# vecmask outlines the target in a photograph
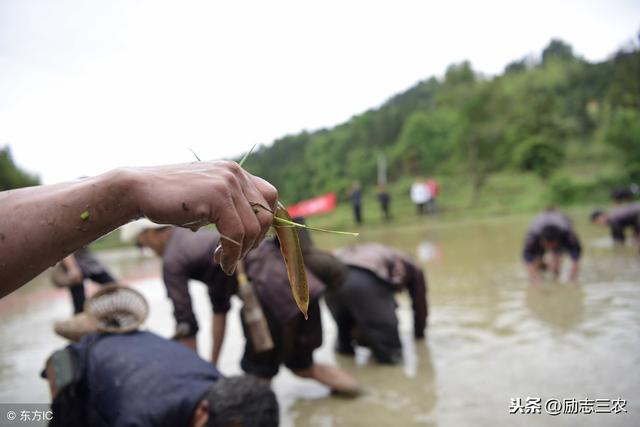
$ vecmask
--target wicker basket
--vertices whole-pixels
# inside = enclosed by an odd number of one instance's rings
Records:
[[[146,319],[148,315],[149,309],[148,303],[142,294],[135,290],[129,287],[118,285],[111,285],[103,288],[98,291],[90,298],[85,302],[85,311],[96,323],[98,331],[110,333],[126,333],[137,329]]]

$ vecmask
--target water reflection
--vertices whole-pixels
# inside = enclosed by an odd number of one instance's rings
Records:
[[[526,295],[526,305],[534,316],[538,319],[549,325],[558,331],[567,332],[575,328],[583,321],[585,310],[584,304],[585,294],[581,286],[576,284],[568,284],[552,283],[539,286],[529,286]]]
[[[358,399],[347,399],[327,398],[315,400],[301,400],[292,410],[293,420],[296,426],[322,427],[357,426],[410,426],[414,425],[427,426],[437,426],[433,411],[437,403],[437,391],[434,364],[428,344],[419,340],[414,346],[412,337],[403,337],[403,351],[405,355],[405,365],[393,366],[376,364],[372,361],[360,366],[353,358],[338,357],[339,364],[353,373],[363,384],[367,392]]]
[[[422,241],[417,247],[416,251],[417,255],[417,260],[422,263],[433,261],[442,261],[442,254],[439,246],[438,245],[428,241]]]

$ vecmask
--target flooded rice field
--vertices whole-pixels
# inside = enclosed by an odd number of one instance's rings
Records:
[[[579,283],[549,282],[534,288],[527,283],[520,259],[522,241],[529,217],[517,217],[485,221],[450,222],[426,217],[417,223],[364,231],[359,241],[378,241],[398,247],[415,257],[426,270],[429,282],[429,324],[426,340],[413,341],[410,303],[405,294],[398,297],[404,363],[398,366],[376,365],[365,348],[358,348],[355,359],[334,355],[332,349],[336,331],[328,310],[323,310],[324,342],[315,359],[341,365],[361,380],[366,392],[357,399],[332,398],[327,389],[311,381],[299,379],[283,367],[273,384],[282,408],[282,426],[493,426],[497,425],[574,426],[635,426],[640,408],[640,255],[633,247],[613,248],[605,231],[576,218],[584,252]],[[49,401],[47,385],[38,377],[47,356],[66,342],[53,334],[52,323],[72,313],[68,291],[53,288],[44,275],[0,302],[0,402],[44,403]],[[160,262],[133,249],[98,254],[118,276],[148,297],[152,312],[144,327],[166,337],[173,335],[172,309],[159,276]],[[226,374],[240,374],[239,361],[245,343],[238,317],[240,302],[235,299],[219,368]],[[209,299],[203,285],[193,282],[190,286],[201,328],[198,338],[199,354],[208,359],[211,343],[211,321]],[[567,400],[560,413],[574,405],[586,411],[598,399],[627,401],[621,413],[584,413],[549,415],[548,401]],[[318,245],[331,249],[351,241],[345,237],[315,235]],[[510,409],[517,408],[518,400],[534,411],[539,404],[541,414],[510,414]]]

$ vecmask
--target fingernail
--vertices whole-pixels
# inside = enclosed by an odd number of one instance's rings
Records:
[[[216,263],[220,264],[221,260],[222,251],[222,247],[219,245],[214,251],[213,258]]]

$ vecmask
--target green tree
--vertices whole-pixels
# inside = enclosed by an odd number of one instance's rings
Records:
[[[570,60],[574,58],[573,51],[572,47],[568,44],[558,39],[553,39],[546,48],[542,51],[542,62],[546,63],[552,59],[566,60]]]
[[[462,118],[461,129],[457,143],[461,157],[467,166],[467,170],[471,179],[474,200],[477,200],[482,188],[491,174],[501,169],[506,164],[506,157],[502,154],[505,148],[504,124],[499,112],[504,108],[501,98],[496,90],[497,81],[483,83],[470,88],[468,96],[461,109]]]
[[[620,161],[627,174],[633,179],[638,179],[640,174],[640,110],[625,108],[619,108],[612,113],[605,135],[605,141],[612,146],[616,148],[620,156]]]
[[[515,160],[516,166],[522,170],[534,172],[545,181],[555,171],[561,166],[564,158],[564,152],[558,145],[541,136],[533,136],[524,141],[520,144],[515,152]]]
[[[23,171],[15,165],[10,149],[7,145],[7,147],[0,149],[0,191],[2,191],[29,186],[38,185],[40,180],[37,176],[31,175]]]
[[[454,112],[441,109],[428,113],[421,111],[416,111],[406,120],[399,137],[391,152],[391,162],[397,167],[411,174],[430,175],[440,170],[443,163],[449,160],[455,148],[456,128],[458,120]]]

